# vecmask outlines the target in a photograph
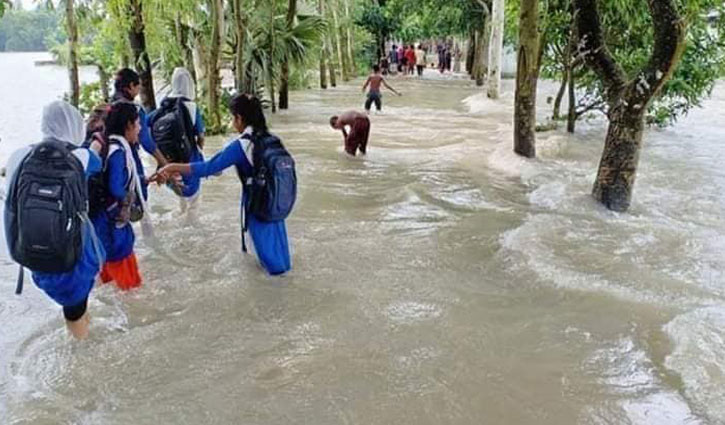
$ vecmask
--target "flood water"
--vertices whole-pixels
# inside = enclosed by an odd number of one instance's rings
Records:
[[[16,271],[4,250],[0,255],[0,421],[4,424],[553,424],[725,424],[725,220],[725,173],[720,163],[725,155],[725,84],[717,87],[712,99],[673,128],[648,132],[631,212],[621,215],[603,210],[589,196],[603,142],[605,124],[601,119],[582,124],[574,137],[558,131],[538,136],[538,160],[521,160],[511,153],[512,81],[504,81],[504,99],[490,102],[467,80],[442,79],[430,73],[425,81],[390,79],[404,97],[384,96],[384,115],[373,115],[368,158],[351,159],[342,155],[342,136],[327,125],[329,115],[363,105],[359,82],[325,91],[315,90],[292,93],[291,111],[271,117],[272,130],[282,137],[298,163],[300,198],[288,227],[294,249],[294,271],[284,278],[267,278],[251,258],[240,253],[239,208],[240,185],[233,171],[204,182],[200,217],[181,216],[174,194],[156,187],[150,193],[158,242],[139,240],[137,251],[145,285],[140,290],[124,294],[107,285],[93,290],[90,301],[91,337],[82,343],[70,340],[58,307],[30,283],[21,297],[13,295]],[[41,106],[57,97],[67,86],[63,69],[32,67],[33,54],[0,56],[0,89],[6,100],[0,103],[0,157],[38,137]],[[223,139],[211,139],[204,154],[211,155],[223,146]],[[39,74],[56,84],[52,89],[38,83]],[[541,93],[555,93],[556,87],[542,83]],[[541,117],[548,113],[541,95]]]

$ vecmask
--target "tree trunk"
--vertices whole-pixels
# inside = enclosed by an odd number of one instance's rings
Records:
[[[575,89],[576,87],[575,70],[571,67],[568,72],[568,86],[569,100],[567,120],[567,132],[574,133],[576,128],[576,122],[578,118],[576,110],[576,96]]]
[[[267,79],[266,84],[269,91],[269,97],[271,104],[272,113],[276,113],[276,105],[275,94],[274,77],[273,73],[274,65],[273,59],[274,55],[274,47],[276,43],[275,39],[274,22],[276,14],[276,3],[272,2],[272,9],[269,18],[269,26],[272,30],[270,33],[271,36],[270,47],[265,68],[265,74]]]
[[[132,14],[131,21],[131,26],[129,32],[129,43],[134,55],[135,66],[139,74],[141,87],[140,92],[141,104],[147,111],[151,111],[155,109],[156,105],[151,63],[147,50],[145,36],[145,26],[143,14],[143,0],[130,0],[130,9]]]
[[[289,61],[285,60],[281,65],[280,81],[279,96],[279,109],[284,110],[289,109],[289,78],[290,72],[289,65]]]
[[[385,56],[386,52],[386,40],[385,36],[381,33],[379,34],[378,35],[377,44],[377,48],[378,50],[375,62],[378,63],[381,57]]]
[[[319,65],[319,69],[320,89],[327,89],[327,68],[325,58],[325,53],[326,51],[324,47],[324,40],[323,45]]]
[[[268,79],[267,84],[269,91],[269,96],[271,103],[272,114],[277,112],[277,107],[275,99],[275,90],[274,79],[272,75],[268,75]]]
[[[346,42],[348,59],[349,65],[349,69],[351,73],[351,77],[354,77],[357,73],[354,54],[354,41],[352,27],[353,29],[352,21],[350,13],[350,0],[344,0],[346,23]]]
[[[209,5],[211,24],[211,35],[207,68],[206,78],[208,82],[207,100],[210,119],[209,125],[212,133],[221,132],[221,117],[219,101],[220,99],[220,85],[221,81],[220,72],[220,59],[222,44],[222,35],[224,32],[224,19],[223,0],[209,0]]]
[[[476,86],[484,86],[487,70],[484,62],[484,58],[486,46],[486,33],[484,29],[478,28],[476,32],[474,45],[476,50],[474,54],[473,77],[476,82]],[[484,28],[487,26],[484,23]]]
[[[183,59],[182,59],[184,68],[188,70],[191,75],[194,82],[196,83],[197,79],[193,58],[193,52],[189,44],[190,28],[182,22],[180,14],[177,14],[174,20],[174,25],[177,44],[179,45],[183,53]]]
[[[105,69],[101,65],[97,65],[98,71],[100,89],[102,96],[104,102],[108,102],[110,98],[109,87],[109,76]]]
[[[328,56],[326,44],[327,44],[326,36],[323,35],[321,42],[321,47],[319,68],[320,74],[319,78],[320,80],[320,89],[327,89],[327,64],[326,60]],[[318,0],[318,11],[319,15],[324,17],[324,0]]]
[[[130,52],[125,49],[124,50],[121,54],[120,61],[120,67],[123,68],[130,68],[131,66],[131,53],[133,52]]]
[[[244,76],[242,86],[242,93],[258,95],[261,94],[257,92],[257,77],[255,74],[254,65],[252,61],[247,61],[244,66]]]
[[[326,35],[325,50],[325,55],[330,59],[328,63],[329,78],[331,87],[336,87],[336,65],[334,62],[334,57],[331,52],[331,45],[332,43],[330,37]]]
[[[234,69],[235,87],[238,93],[244,93],[245,79],[246,72],[244,60],[244,51],[246,40],[246,35],[243,8],[243,0],[232,0],[231,4],[235,38],[236,42],[234,52]]]
[[[461,71],[461,49],[460,42],[458,38],[457,37],[455,41],[454,52],[454,61],[453,72],[456,73],[460,73]]]
[[[536,98],[536,93],[538,77],[539,61],[538,0],[520,0],[519,42],[515,99],[514,134],[514,151],[518,154],[530,158],[535,157]]]
[[[196,72],[197,78],[200,83],[198,87],[197,98],[206,98],[207,82],[206,76],[208,69],[207,63],[208,59],[207,44],[201,31],[192,31],[192,37],[194,42],[193,47],[193,61]]]
[[[280,87],[279,94],[279,109],[281,110],[289,108],[289,77],[290,73],[289,64],[289,58],[285,57],[281,67]],[[286,21],[288,31],[293,30],[294,20],[296,13],[296,0],[289,0]]]
[[[558,91],[554,103],[552,118],[553,121],[557,121],[561,119],[560,113],[561,109],[561,105],[563,98],[566,93],[567,84],[569,77],[569,71],[568,66],[564,71],[559,90]]]
[[[471,46],[470,54],[468,55],[470,58],[470,69],[469,73],[470,79],[476,81],[480,70],[480,63],[479,56],[481,49],[479,49],[480,39],[480,32],[477,28],[476,30],[474,30],[472,39],[469,42]]]
[[[633,80],[627,81],[627,75],[608,50],[604,38],[596,0],[574,0],[575,12],[579,39],[579,53],[604,83],[609,110],[608,118],[610,122],[596,181],[592,192],[594,197],[610,210],[623,212],[629,208],[641,149],[645,114],[650,103],[671,76],[683,54],[685,45],[685,24],[678,11],[675,0],[648,0],[654,31],[654,49],[649,61],[635,76]]]
[[[339,23],[337,13],[334,6],[331,8],[333,20],[333,29],[335,36],[337,54],[341,72],[342,80],[346,82],[350,80],[348,70],[347,58],[345,54],[343,54],[343,49],[341,33],[341,28],[339,27]]]
[[[476,38],[481,41],[479,45],[477,42],[477,48],[478,50],[476,58],[477,62],[473,69],[478,69],[475,74],[477,86],[482,86],[485,82],[489,68],[488,60],[490,45],[490,37],[491,25],[490,16],[487,15],[486,21],[484,23],[483,28],[479,30],[480,35]]]
[[[78,31],[75,13],[74,0],[66,0],[66,22],[68,35],[69,53],[68,67],[70,88],[70,102],[73,106],[78,107],[80,98],[80,87],[78,65]]]
[[[475,46],[476,42],[476,32],[472,30],[469,34],[469,37],[467,42],[466,53],[466,73],[470,75],[472,79],[474,79],[473,70],[475,62],[475,54],[476,50]]]
[[[597,178],[593,190],[594,197],[610,209],[616,211],[626,211],[630,205],[632,190],[634,184],[641,146],[644,127],[644,112],[631,111],[631,108],[621,107],[609,114],[610,123],[607,133],[604,150],[600,163]]]
[[[579,60],[574,58],[577,53],[577,46],[579,41],[578,37],[577,26],[573,15],[570,25],[570,31],[569,40],[566,48],[564,61],[565,71],[565,77],[568,82],[568,96],[569,94],[567,121],[567,132],[574,133],[576,128],[576,122],[578,118],[576,103],[576,69],[579,64]]]
[[[490,36],[492,28],[491,27],[491,22],[490,17],[484,29],[483,44],[482,52],[483,52],[481,60],[483,65],[484,75],[486,76],[488,75],[488,71],[490,67]]]
[[[488,74],[488,98],[497,99],[500,97],[501,80],[501,72],[503,49],[503,40],[505,5],[503,0],[493,0],[491,19],[491,33],[489,49]]]

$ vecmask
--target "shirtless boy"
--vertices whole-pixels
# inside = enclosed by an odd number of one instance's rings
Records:
[[[354,111],[349,111],[339,116],[332,116],[330,119],[330,124],[333,129],[337,129],[342,131],[344,138],[344,143],[345,151],[354,157],[359,148],[361,155],[365,155],[367,146],[370,128],[370,122],[367,115]],[[350,127],[350,132],[346,132],[346,126]]]
[[[373,73],[368,77],[362,89],[364,93],[368,86],[370,87],[365,104],[365,111],[369,113],[372,103],[375,103],[377,111],[381,111],[382,101],[381,86],[383,85],[397,95],[401,96],[402,94],[389,86],[381,74],[380,66],[374,64],[373,69]]]

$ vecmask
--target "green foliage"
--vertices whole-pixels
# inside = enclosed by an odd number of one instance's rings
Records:
[[[229,129],[228,122],[225,121],[225,117],[229,117],[231,114],[228,106],[234,94],[233,92],[227,89],[222,89],[219,104],[219,113],[222,118],[221,128],[217,129],[213,132],[207,134],[221,134],[226,133]],[[209,122],[207,118],[211,116],[211,112],[207,103],[203,102],[199,102],[198,105],[205,122]]]
[[[430,38],[441,38],[466,35],[473,29],[481,27],[484,23],[484,17],[490,13],[491,0],[391,0],[385,4],[385,13],[398,19],[400,23],[392,32],[405,42],[412,42]]]
[[[312,16],[298,15],[296,21],[291,30],[287,28],[286,17],[286,8],[277,7],[271,3],[264,6],[260,5],[254,12],[255,19],[247,19],[245,53],[245,69],[251,70],[252,74],[256,76],[255,91],[261,97],[265,97],[263,87],[271,82],[277,87],[281,71],[280,67],[285,60],[289,60],[293,66],[293,76],[297,68],[304,69],[308,67],[313,68],[315,63],[310,61],[309,54],[315,46],[319,45],[323,35],[327,28],[327,22],[319,16]]]
[[[681,0],[680,9],[688,24],[687,45],[683,58],[672,77],[652,104],[648,112],[647,120],[651,125],[665,126],[671,124],[694,107],[699,106],[702,99],[709,96],[717,79],[721,77],[725,59],[725,16],[722,2],[718,0],[694,0],[686,2]],[[600,12],[607,45],[615,58],[630,78],[635,78],[637,74],[649,61],[654,43],[651,19],[646,2],[633,2],[625,0],[599,1]],[[542,77],[562,79],[571,20],[570,0],[548,0],[543,8],[542,21],[547,45],[542,66]],[[592,108],[607,111],[603,101],[604,86],[590,69],[580,67],[577,73],[577,86],[578,108],[581,112]],[[707,13],[720,11],[712,14],[710,19],[706,19]]]
[[[100,84],[97,82],[95,83],[82,84],[80,88],[80,92],[78,109],[84,117],[88,117],[90,113],[95,107],[106,103],[101,94],[100,88]],[[63,96],[63,100],[70,103],[70,94],[66,92]]]
[[[59,24],[59,15],[54,11],[42,8],[38,8],[32,11],[10,9],[4,14],[0,20],[0,51],[45,51],[49,49],[51,43],[61,39],[64,36],[55,31]],[[0,1],[0,5],[6,3]]]
[[[11,8],[12,4],[11,6],[10,0],[0,0],[0,18],[4,16],[5,11],[10,8]]]
[[[398,30],[401,24],[400,15],[396,14],[390,9],[380,6],[377,2],[373,2],[366,5],[356,23],[377,37],[384,38]]]
[[[97,81],[96,83],[82,84],[79,100],[79,109],[84,116],[86,116],[97,106],[105,103],[106,101],[101,94],[100,85]]]

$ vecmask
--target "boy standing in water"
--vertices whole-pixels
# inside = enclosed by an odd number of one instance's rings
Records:
[[[369,113],[372,103],[375,103],[377,111],[381,111],[382,104],[381,85],[383,85],[390,90],[399,96],[403,95],[390,86],[389,86],[381,74],[380,65],[373,65],[373,72],[366,81],[362,89],[364,93],[368,86],[370,87],[365,104],[365,109],[367,113]]]
[[[350,111],[338,116],[332,116],[330,119],[330,124],[333,129],[337,129],[342,131],[344,138],[344,144],[345,150],[350,156],[355,156],[358,148],[363,156],[366,154],[366,150],[370,128],[370,122],[367,115],[354,111]],[[349,134],[344,127],[350,126]]]

